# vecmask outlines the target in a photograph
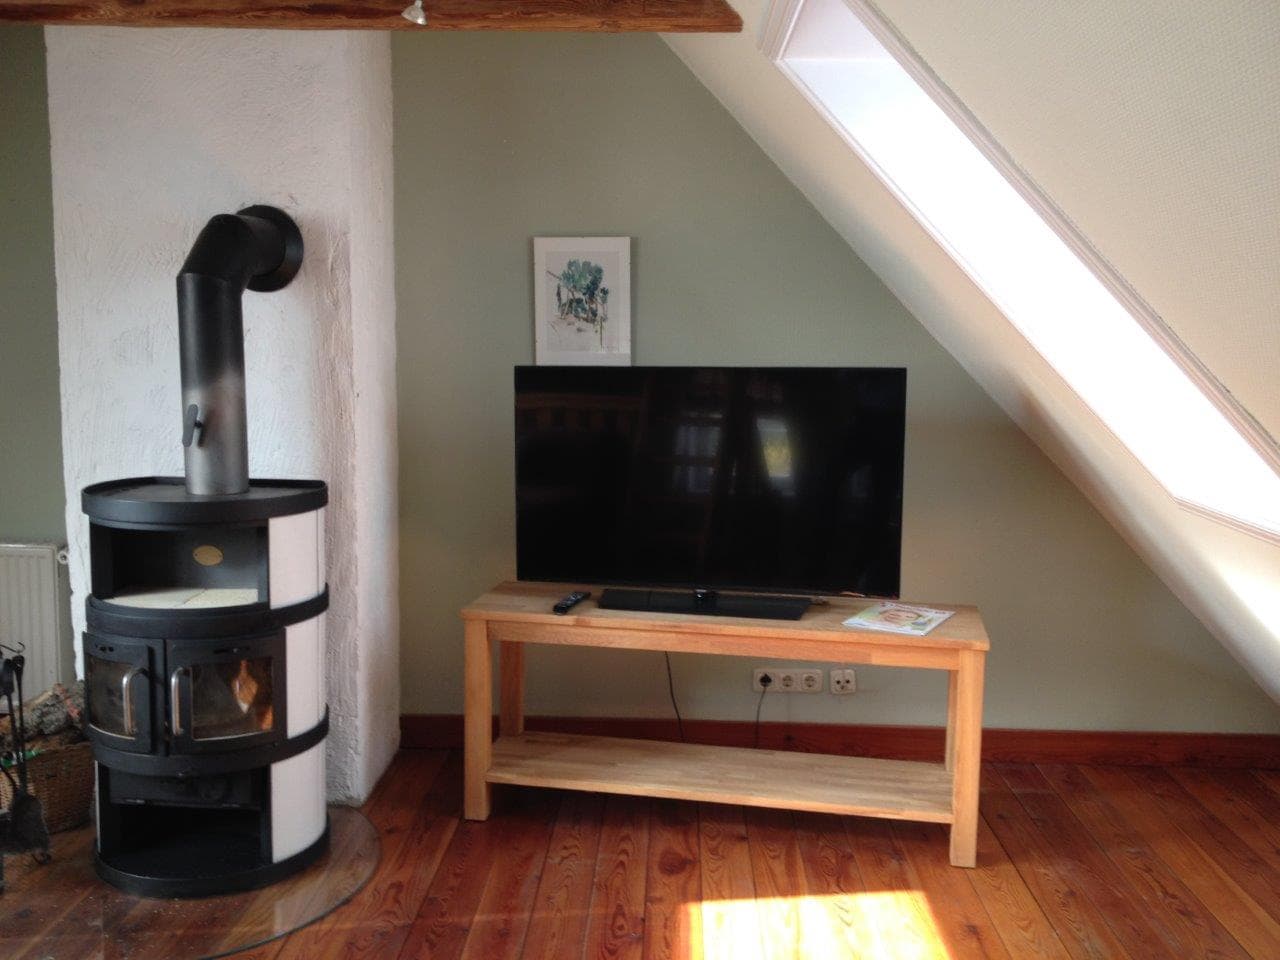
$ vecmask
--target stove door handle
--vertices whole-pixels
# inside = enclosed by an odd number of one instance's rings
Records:
[[[182,686],[181,680],[184,673],[189,675],[190,671],[187,666],[180,666],[173,670],[170,677],[171,731],[174,736],[183,735],[181,706]]]
[[[134,680],[146,672],[142,667],[134,666],[124,673],[121,679],[121,706],[123,717],[123,728],[126,736],[136,736],[137,728],[132,691],[132,685]]]

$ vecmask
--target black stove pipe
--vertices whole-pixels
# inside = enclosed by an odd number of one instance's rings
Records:
[[[274,291],[286,286],[298,272],[303,254],[302,238],[295,221],[282,211],[271,206],[252,206],[235,213],[214,216],[199,234],[177,277],[177,289],[183,415],[183,442],[187,492],[197,495],[244,494],[249,488],[242,304],[243,290]]]

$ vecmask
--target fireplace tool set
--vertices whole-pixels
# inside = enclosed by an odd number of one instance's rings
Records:
[[[0,812],[0,892],[4,891],[4,854],[30,852],[38,862],[48,862],[50,840],[40,800],[30,794],[26,750],[26,725],[23,711],[22,680],[25,659],[21,652],[0,644],[0,649],[5,655],[0,663],[0,696],[4,697],[8,712],[12,750],[0,768],[12,787],[12,799],[8,809]]]

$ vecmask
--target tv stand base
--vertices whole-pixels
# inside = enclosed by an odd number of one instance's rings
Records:
[[[799,620],[813,603],[809,597],[759,594],[723,593],[711,590],[662,590],[605,588],[597,604],[602,609],[738,617],[777,620]]]
[[[950,825],[950,863],[973,868],[976,857],[984,668],[989,642],[977,609],[957,607],[955,615],[924,638],[850,629],[841,623],[868,602],[839,596],[798,621],[736,619],[602,609],[589,599],[562,616],[551,613],[551,606],[572,587],[564,584],[503,583],[465,608],[465,707],[464,818],[488,819],[493,784],[506,784],[593,791],[934,822]],[[525,650],[530,643],[772,658],[801,662],[858,663],[940,670],[949,674],[945,755],[935,763],[771,751],[767,762],[778,775],[761,777],[761,751],[717,746],[524,731]],[[499,648],[499,739],[492,738],[494,641]]]

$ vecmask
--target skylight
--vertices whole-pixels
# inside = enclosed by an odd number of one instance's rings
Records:
[[[893,55],[867,25],[873,15],[856,0],[801,0],[788,10],[795,15],[772,52],[782,69],[1021,333],[1169,493],[1181,502],[1280,536],[1280,476],[1138,320]]]

